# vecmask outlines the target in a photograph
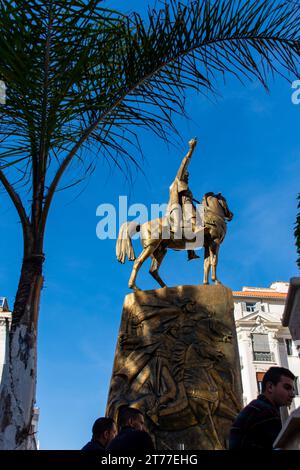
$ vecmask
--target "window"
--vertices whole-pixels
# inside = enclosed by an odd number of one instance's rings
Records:
[[[268,336],[268,334],[252,334],[252,339],[253,357],[254,361],[269,362],[274,362],[274,355],[270,351]]]
[[[257,334],[252,334],[252,339],[253,351],[260,352],[270,352],[268,336],[268,334],[263,334],[255,333]]]
[[[254,312],[256,307],[256,303],[254,303],[246,302],[246,311],[249,312]]]
[[[292,339],[285,339],[285,341],[287,353],[288,356],[292,356],[293,354],[293,350]]]
[[[262,393],[262,381],[265,374],[264,372],[257,372],[256,375],[257,387],[259,395],[260,394]]]

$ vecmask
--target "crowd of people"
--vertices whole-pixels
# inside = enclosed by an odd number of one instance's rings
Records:
[[[258,449],[272,450],[274,443],[282,427],[280,412],[282,406],[290,406],[295,395],[294,390],[295,375],[289,370],[282,367],[272,367],[265,373],[262,383],[262,393],[254,400],[249,403],[237,416],[230,430],[229,445],[229,450],[248,449]],[[92,429],[92,439],[81,449],[87,451],[96,450],[101,452],[110,451],[128,451],[151,452],[155,450],[150,434],[146,431],[144,417],[140,410],[127,406],[123,406],[119,408],[117,426],[112,418],[108,417],[99,418],[95,422]]]

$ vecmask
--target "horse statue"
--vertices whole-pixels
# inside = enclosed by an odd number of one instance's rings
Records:
[[[151,220],[143,224],[138,224],[135,222],[126,222],[121,226],[118,237],[116,247],[116,255],[119,262],[124,263],[127,257],[130,261],[135,261],[128,284],[130,289],[137,290],[136,281],[138,272],[144,262],[150,257],[153,258],[149,272],[161,287],[166,287],[158,272],[161,264],[166,254],[168,249],[179,250],[190,250],[191,240],[186,238],[183,233],[182,237],[178,239],[171,230],[167,239],[164,235],[166,226],[168,223],[167,216],[162,218]],[[210,192],[205,194],[202,201],[204,210],[203,223],[201,227],[194,227],[195,241],[193,241],[193,247],[198,248],[204,246],[204,274],[203,283],[208,285],[210,270],[211,272],[211,280],[217,284],[221,284],[217,277],[217,269],[219,248],[225,237],[227,228],[226,221],[231,221],[234,215],[229,209],[225,198],[220,193],[216,194]],[[139,231],[143,250],[140,255],[136,258],[131,239]],[[197,234],[203,230],[203,237],[197,237]]]

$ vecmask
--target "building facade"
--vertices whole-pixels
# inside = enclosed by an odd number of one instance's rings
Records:
[[[296,396],[293,403],[292,408],[300,406],[300,362],[296,346],[287,327],[282,326],[282,320],[289,284],[284,282],[275,282],[269,288],[245,287],[240,291],[233,292],[234,302],[234,311],[240,358],[244,405],[257,397],[261,390],[261,383],[265,372],[272,366],[280,366],[290,369],[297,378],[295,385]]]
[[[2,381],[2,378],[5,372],[5,368],[8,367],[8,339],[11,322],[12,315],[9,309],[6,297],[0,297],[0,385]]]
[[[290,279],[290,284],[282,322],[283,326],[287,326],[291,333],[292,338],[297,348],[299,359],[300,357],[300,302],[300,277],[294,277]]]

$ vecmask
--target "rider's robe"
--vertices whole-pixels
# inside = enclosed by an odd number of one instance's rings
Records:
[[[176,177],[171,186],[169,192],[169,202],[167,207],[166,216],[168,220],[170,225],[171,231],[175,233],[183,228],[187,228],[194,229],[196,222],[196,209],[193,203],[193,195],[188,186],[186,182]]]

